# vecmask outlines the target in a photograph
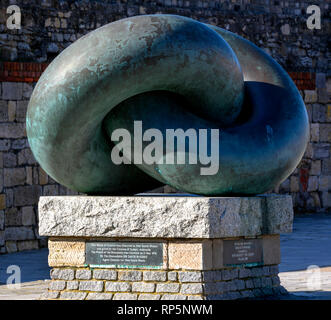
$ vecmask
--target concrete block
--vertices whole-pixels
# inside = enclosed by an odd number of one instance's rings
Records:
[[[23,207],[22,210],[22,224],[25,226],[31,226],[36,224],[35,214],[34,212],[34,208],[31,206],[27,207]]]
[[[299,178],[296,176],[291,176],[290,179],[290,191],[293,192],[299,192],[300,188],[299,190]]]
[[[40,167],[39,168],[39,184],[42,185],[46,185],[48,182],[48,176],[46,172]]]
[[[133,283],[132,284],[132,292],[145,292],[150,293],[155,291],[155,285],[154,283],[142,282],[135,282]]]
[[[33,185],[29,186],[25,186],[15,187],[14,190],[14,206],[24,206],[35,205],[38,201],[38,199],[41,194],[41,187],[36,185]]]
[[[271,194],[264,197],[265,201],[264,219],[263,228],[263,234],[273,234],[288,233],[292,232],[293,216],[293,205],[291,196],[275,196]]]
[[[88,292],[88,296],[87,294],[86,300],[111,300],[113,296],[113,294],[111,293],[102,293],[90,292],[89,294]]]
[[[322,174],[329,175],[331,175],[331,159],[324,159],[322,162]]]
[[[320,141],[322,142],[326,142],[331,143],[331,123],[327,123],[329,124],[320,124]]]
[[[80,281],[79,284],[79,290],[84,291],[88,291],[101,292],[103,291],[103,287],[104,285],[103,281],[93,281],[89,280],[91,281]]]
[[[34,157],[31,150],[29,149],[22,149],[18,154],[18,164],[21,165],[32,165],[37,164],[37,162]]]
[[[173,282],[178,280],[178,276],[177,272],[173,271],[169,271],[171,272],[168,272],[168,281],[173,281]]]
[[[105,284],[105,291],[114,292],[121,292],[131,291],[131,284],[126,282],[108,282],[108,280]]]
[[[78,290],[79,286],[79,281],[75,281],[77,280],[73,281],[67,281],[67,289],[70,290]]]
[[[143,280],[146,281],[166,281],[167,277],[167,273],[164,271],[144,271],[143,274]]]
[[[255,197],[143,197],[113,197],[73,196],[41,197],[39,202],[40,234],[45,236],[120,237],[170,238],[204,239],[261,235],[264,229],[271,233],[287,232],[292,222],[291,218],[293,214],[291,196],[281,195],[263,195]],[[267,224],[266,229],[262,225],[265,220]],[[58,224],[51,223],[55,218]],[[268,206],[263,205],[265,200]],[[272,225],[278,226],[276,230]]]
[[[184,283],[186,284],[182,284],[180,292],[182,294],[202,294],[203,292],[203,285],[200,283],[189,283],[191,284]]]
[[[6,195],[4,194],[0,194],[0,210],[2,210],[6,208]]]
[[[67,241],[61,240],[49,239],[48,244],[49,249],[49,253],[48,262],[51,267],[70,266],[84,266],[85,262],[85,241],[81,240],[65,240]]]
[[[80,269],[76,271],[76,279],[83,280],[90,280],[92,277],[92,271],[88,269]]]
[[[127,293],[115,293],[113,299],[114,300],[137,300],[138,297],[137,294]]]
[[[0,230],[4,230],[5,222],[5,215],[3,210],[0,210]]]
[[[11,226],[22,226],[22,219],[21,210],[15,207],[10,207],[12,208],[7,208],[5,211],[5,225],[6,227]]]
[[[118,278],[119,280],[130,281],[138,281],[142,280],[142,272],[140,271],[119,271],[118,274]]]
[[[312,118],[313,122],[325,123],[327,118],[327,109],[326,105],[322,104],[314,103],[312,107]]]
[[[19,185],[24,185],[26,180],[26,173],[25,168],[5,168],[3,172],[4,172],[4,186],[7,187],[11,187]]]
[[[8,240],[10,241],[5,241],[6,252],[9,253],[13,253],[18,251],[17,244],[17,243],[18,242],[14,241]]]
[[[315,90],[304,90],[304,101],[307,103],[313,103],[317,102],[318,98],[317,91]]]
[[[13,121],[15,120],[16,114],[16,101],[8,101],[8,121],[12,122]]]
[[[4,122],[8,121],[9,116],[8,115],[8,106],[6,101],[1,101],[0,99],[0,122]]]
[[[202,280],[202,273],[197,271],[193,272],[189,271],[179,271],[178,274],[180,283],[181,282],[201,282]]]
[[[317,159],[324,159],[329,158],[330,154],[330,144],[326,143],[320,143],[318,144],[314,144],[313,146],[313,150],[314,158]]]
[[[187,296],[186,295],[176,294],[164,294],[163,296],[162,294],[161,300],[187,300]]]
[[[159,283],[161,284],[157,284],[156,291],[157,292],[171,293],[175,293],[179,292],[180,286],[178,283]]]
[[[138,298],[138,300],[160,300],[161,296],[160,294],[140,294]]]
[[[2,85],[2,98],[5,100],[21,100],[23,95],[23,84],[20,82],[3,82]]]
[[[35,236],[33,231],[32,228],[26,227],[6,227],[5,230],[5,240],[16,240],[14,241],[21,240],[30,240],[35,239]]]
[[[16,110],[16,121],[19,122],[25,122],[26,120],[26,115],[28,103],[30,101],[17,101]]]
[[[314,175],[319,176],[321,172],[321,160],[314,160],[311,162],[310,175]]]
[[[117,271],[113,270],[101,269],[95,269],[93,272],[93,278],[103,280],[117,280]]]
[[[51,281],[49,285],[49,290],[54,290],[61,291],[65,289],[66,285],[66,281],[58,280],[56,281]]]
[[[86,292],[72,291],[63,291],[62,293],[61,291],[60,298],[62,300],[84,300],[86,298],[87,294]]]
[[[318,123],[311,123],[310,126],[310,141],[313,142],[317,142],[321,139],[319,139],[320,133],[320,124]]]
[[[308,187],[307,191],[310,192],[319,190],[318,189],[318,177],[316,176],[310,176],[308,182]]]
[[[331,175],[329,176],[320,176],[319,179],[319,191],[327,191],[331,190]]]
[[[26,137],[25,129],[24,124],[20,123],[0,123],[0,126],[1,138],[10,139],[17,139]]]
[[[24,241],[17,241],[18,251],[30,250],[34,250],[39,249],[39,247],[38,240],[28,240]]]
[[[3,154],[3,166],[6,168],[12,168],[17,166],[17,157],[15,153],[11,152],[6,152],[4,153]]]
[[[212,268],[212,242],[207,240],[208,241],[196,242],[190,242],[186,241],[180,242],[170,242],[168,245],[168,261],[169,269],[176,269],[199,270],[207,270]]]
[[[75,270],[73,269],[67,269],[53,268],[51,271],[50,276],[51,274],[51,279],[58,280],[74,280],[75,276]]]

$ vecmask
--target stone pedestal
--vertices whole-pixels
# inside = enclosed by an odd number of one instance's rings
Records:
[[[251,197],[145,196],[129,197],[69,196],[41,197],[39,203],[39,231],[40,235],[49,237],[49,265],[53,268],[51,272],[52,280],[44,298],[51,299],[177,299],[228,299],[251,298],[287,292],[280,285],[278,274],[278,265],[280,261],[280,245],[279,234],[291,232],[293,216],[291,196],[281,195],[266,195]]]

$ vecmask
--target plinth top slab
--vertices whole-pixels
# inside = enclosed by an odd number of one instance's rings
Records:
[[[120,196],[54,196],[40,197],[39,206],[39,234],[43,236],[88,237],[104,237],[171,238],[219,238],[243,236],[255,236],[265,234],[272,234],[287,233],[292,231],[293,209],[291,196],[269,194],[252,197],[212,197],[190,196],[132,196],[128,197]]]

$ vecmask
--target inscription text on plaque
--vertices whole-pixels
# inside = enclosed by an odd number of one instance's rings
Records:
[[[230,265],[251,264],[256,264],[254,265],[262,264],[263,258],[262,239],[242,239],[238,240],[224,240],[223,255],[223,260],[225,265]]]
[[[163,264],[163,244],[154,242],[127,242],[121,241],[107,242],[100,241],[96,242],[86,242],[86,254],[85,263],[89,265],[113,267],[140,267],[161,268]]]

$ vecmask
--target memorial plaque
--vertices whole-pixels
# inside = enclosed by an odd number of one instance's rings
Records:
[[[161,268],[163,265],[163,243],[141,242],[104,242],[101,241],[97,242],[86,242],[86,258],[85,263],[89,265],[114,267],[140,267]]]
[[[224,240],[223,245],[224,243],[223,250],[223,261],[224,265],[234,265],[249,264],[258,265],[263,263],[263,258],[262,239],[241,239],[239,240]]]

